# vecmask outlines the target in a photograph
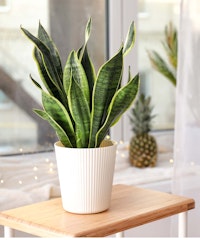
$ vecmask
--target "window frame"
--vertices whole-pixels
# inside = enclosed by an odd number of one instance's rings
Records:
[[[109,57],[114,55],[125,38],[129,27],[132,21],[134,21],[137,30],[138,1],[126,0],[127,1],[119,0],[107,0],[107,5],[108,9],[107,13],[108,35],[107,41],[108,47],[108,51],[107,56]],[[110,129],[110,134],[112,139],[116,141],[126,141],[130,139],[132,135],[131,127],[129,117],[130,113],[128,110],[122,117],[117,124]],[[128,76],[128,67],[131,66],[131,72],[133,76],[138,73],[138,63],[137,38],[135,44],[135,45],[133,50],[126,56],[124,64],[124,74],[122,82],[123,84],[127,82]]]

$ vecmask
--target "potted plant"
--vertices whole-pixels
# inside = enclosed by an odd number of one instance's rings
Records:
[[[85,41],[82,47],[76,51],[72,50],[67,59],[63,70],[58,51],[54,43],[40,22],[39,24],[37,38],[21,26],[23,32],[35,45],[33,53],[44,87],[43,87],[31,77],[32,81],[41,90],[43,110],[35,109],[35,113],[45,120],[47,120],[55,130],[59,139],[55,144],[55,151],[61,190],[62,203],[65,210],[75,213],[94,213],[103,211],[109,208],[112,187],[113,175],[115,161],[116,143],[105,139],[109,129],[113,125],[119,120],[122,115],[131,105],[138,91],[139,81],[139,74],[132,78],[129,67],[129,78],[126,85],[122,87],[123,57],[130,51],[134,44],[135,34],[134,23],[131,24],[125,42],[120,48],[116,55],[104,63],[96,74],[94,67],[87,50],[87,46],[91,30],[91,19],[89,19],[85,29]]]

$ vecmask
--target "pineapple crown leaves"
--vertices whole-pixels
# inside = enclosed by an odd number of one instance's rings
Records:
[[[162,42],[163,47],[166,53],[168,62],[156,51],[152,50],[153,51],[147,51],[152,67],[159,72],[164,76],[175,86],[176,86],[176,75],[177,65],[178,45],[177,29],[173,26],[172,22],[169,22],[169,24],[165,26],[164,35],[165,33],[165,38]]]
[[[151,120],[157,115],[152,115],[152,113],[153,107],[149,104],[151,104],[151,96],[147,97],[143,94],[141,94],[135,103],[135,106],[131,110],[132,115],[130,116],[130,120],[133,125],[132,131],[137,135],[144,134],[148,133],[151,129]]]
[[[80,148],[90,148],[99,147],[102,141],[108,132],[109,128],[117,122],[125,111],[130,107],[137,94],[139,86],[139,74],[132,78],[129,71],[129,78],[127,84],[121,86],[123,67],[123,58],[133,47],[135,39],[135,30],[134,23],[131,24],[125,42],[116,54],[102,65],[96,75],[94,67],[87,50],[88,41],[90,37],[92,21],[89,18],[85,30],[85,41],[82,47],[79,48],[78,51],[72,50],[67,59],[64,69],[62,69],[61,63],[57,47],[44,28],[39,22],[38,37],[33,36],[29,31],[21,27],[22,31],[34,45],[33,57],[36,62],[40,76],[45,89],[35,80],[31,77],[33,83],[38,87],[41,92],[43,109],[34,109],[35,113],[48,122],[54,129],[63,145],[67,147]]]
[[[177,31],[175,27],[173,26],[172,22],[169,22],[169,24],[165,26],[165,41],[163,41],[163,46],[167,54],[169,62],[176,70],[177,66],[177,60],[178,44]]]

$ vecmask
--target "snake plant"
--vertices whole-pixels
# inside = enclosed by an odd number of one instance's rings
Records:
[[[55,44],[40,22],[38,30],[38,36],[36,37],[27,30],[21,27],[23,32],[34,45],[33,55],[37,65],[40,76],[44,86],[42,86],[30,76],[34,84],[40,89],[42,96],[42,101],[43,109],[34,109],[35,113],[45,120],[47,120],[56,132],[59,139],[65,147],[78,148],[90,148],[99,147],[102,141],[108,133],[109,128],[117,122],[125,111],[129,108],[135,98],[138,91],[139,83],[139,75],[132,77],[129,69],[128,83],[122,86],[123,58],[130,51],[134,44],[135,38],[135,31],[134,22],[131,23],[125,42],[120,48],[118,52],[101,66],[97,74],[96,73],[94,67],[87,50],[87,46],[91,30],[91,19],[89,19],[85,29],[85,40],[83,46],[76,51],[72,50],[67,59],[65,66],[62,68],[61,62],[57,48]]]

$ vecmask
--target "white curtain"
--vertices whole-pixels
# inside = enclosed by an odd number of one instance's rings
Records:
[[[174,172],[172,184],[172,189],[173,193],[190,197],[195,199],[196,205],[196,209],[189,212],[189,220],[188,237],[200,237],[200,205],[199,207],[200,199],[200,0],[182,0],[181,4],[181,8],[179,32],[178,67],[178,74],[177,79],[178,83],[176,89],[176,110],[175,133],[174,162]],[[176,223],[173,221],[172,231],[172,235],[176,234]]]

